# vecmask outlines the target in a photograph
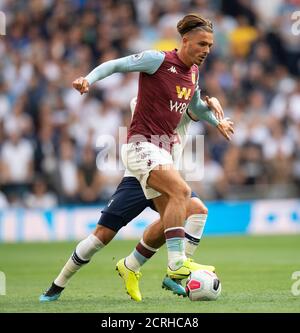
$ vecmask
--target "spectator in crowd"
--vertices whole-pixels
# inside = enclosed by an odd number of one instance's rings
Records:
[[[49,124],[44,124],[40,129],[37,135],[35,149],[35,169],[36,173],[42,174],[47,179],[49,183],[55,185],[56,176],[56,172],[58,163],[57,149],[55,141],[55,136],[53,124]]]
[[[89,145],[83,148],[81,162],[79,166],[79,187],[80,189],[79,196],[82,204],[95,204],[99,203],[100,195],[102,188],[103,180],[99,171],[96,166],[95,159],[95,154],[91,146]]]
[[[9,207],[9,204],[6,197],[4,193],[0,191],[0,209],[4,209]]]
[[[4,82],[2,78],[0,76],[0,123],[2,122],[5,116],[9,114],[10,104],[10,102],[7,93],[7,87]]]
[[[79,185],[78,170],[78,166],[76,162],[76,154],[74,142],[68,138],[64,138],[60,143],[60,150],[58,162],[57,167],[57,175],[58,179],[56,180],[57,190],[59,194],[60,202],[63,204],[74,204],[79,202]]]
[[[58,202],[56,195],[48,191],[48,186],[44,178],[37,175],[33,182],[32,187],[32,191],[27,194],[25,199],[25,203],[26,207],[31,208],[49,209],[53,208],[57,206]]]
[[[11,111],[5,116],[4,121],[4,130],[5,132],[9,132],[11,127],[16,127],[20,133],[19,134],[27,138],[31,138],[33,134],[33,125],[32,118],[26,113],[25,112],[25,96],[23,95],[18,98],[15,103]]]
[[[10,197],[11,194],[15,198],[21,199],[27,191],[32,181],[34,172],[33,166],[34,162],[33,155],[33,146],[30,141],[21,136],[21,130],[16,123],[12,122],[6,129],[7,137],[2,146],[0,158],[1,168],[1,182],[4,188],[4,192]]]

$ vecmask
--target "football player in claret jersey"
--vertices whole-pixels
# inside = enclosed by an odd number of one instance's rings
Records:
[[[201,100],[198,85],[198,66],[202,64],[208,54],[213,42],[212,23],[198,15],[191,14],[186,16],[178,23],[177,28],[182,37],[181,49],[168,52],[146,51],[140,54],[109,61],[100,65],[84,78],[77,78],[72,85],[81,93],[87,93],[91,84],[116,72],[125,72],[136,71],[140,72],[138,93],[136,109],[130,127],[128,137],[128,143],[122,146],[122,160],[126,167],[139,181],[147,200],[151,198],[160,215],[160,226],[166,241],[168,256],[167,276],[171,279],[182,279],[189,276],[191,272],[204,267],[188,259],[185,253],[185,233],[183,225],[186,218],[191,191],[176,169],[171,152],[174,144],[175,130],[181,120],[184,113],[188,108],[200,119],[203,113],[213,110],[218,117],[212,120],[224,136],[228,138],[232,128],[228,122],[220,121],[223,117],[222,109],[216,100],[207,98],[206,103]],[[142,299],[138,286],[139,273],[136,269],[136,261],[127,258],[117,262],[117,270],[124,279],[127,291],[137,302]],[[79,244],[72,258],[74,263],[82,264],[88,261],[81,258],[78,254],[85,245]],[[91,255],[104,244],[96,237],[88,241],[92,248]],[[139,249],[145,258],[154,248],[140,242]],[[72,273],[73,267],[68,269]]]
[[[137,216],[147,207],[157,210],[151,200],[147,200],[137,179],[131,174],[129,170],[125,170],[124,177],[104,209],[97,226],[93,233],[79,243],[63,268],[48,290],[40,297],[40,302],[47,302],[57,300],[71,278],[81,267],[90,262],[92,256],[109,243],[122,227],[126,226],[129,222]],[[185,225],[185,252],[188,258],[192,258],[200,242],[206,222],[208,214],[208,210],[201,200],[197,197],[196,193],[192,192],[187,212],[187,217]],[[157,220],[147,227],[141,240],[132,253],[128,257],[128,261],[136,260],[137,271],[156,253],[159,247],[165,243],[161,221]],[[192,121],[198,121],[197,117],[187,110],[182,119],[175,132],[179,138],[172,148],[172,154],[174,163],[178,168],[187,137],[188,130]],[[181,284],[181,280],[173,279],[166,276],[163,280],[162,284],[163,288],[170,290],[175,294],[179,295],[186,296],[185,288]],[[137,273],[133,271],[128,271],[134,278],[127,281],[132,281],[134,288],[129,282],[126,287],[129,291],[129,295],[135,300],[139,300],[140,293],[136,278]],[[208,112],[202,112],[201,120],[205,120],[212,124],[214,117],[209,110]],[[229,135],[231,131],[233,123],[228,119],[221,120],[227,127],[226,131]],[[130,103],[131,112],[133,113],[136,105],[136,97]],[[209,270],[214,270],[213,266],[202,266]],[[149,252],[145,253],[143,248],[147,248]]]

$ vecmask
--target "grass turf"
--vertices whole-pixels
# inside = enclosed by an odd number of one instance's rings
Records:
[[[139,303],[132,301],[125,292],[123,282],[115,271],[115,265],[118,260],[131,252],[137,241],[125,241],[115,240],[93,258],[92,262],[75,275],[58,301],[45,304],[39,303],[38,297],[50,284],[62,267],[77,244],[72,242],[0,244],[0,270],[6,274],[6,296],[0,296],[0,312],[65,313],[69,312],[140,313],[226,313],[230,312],[239,313],[300,312],[300,296],[294,296],[291,291],[292,285],[296,281],[291,279],[293,272],[300,271],[300,235],[294,236],[279,236],[255,237],[245,236],[223,237],[206,237],[202,241],[194,259],[200,263],[215,265],[222,284],[222,294],[216,302],[192,302],[188,299],[177,296],[168,291],[161,289],[161,282],[165,273],[167,254],[164,246],[142,269],[143,276],[140,283],[143,301]]]

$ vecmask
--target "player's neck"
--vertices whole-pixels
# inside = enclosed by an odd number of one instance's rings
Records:
[[[180,60],[189,68],[193,66],[193,61],[192,63],[184,53],[181,48],[177,51],[177,55]]]

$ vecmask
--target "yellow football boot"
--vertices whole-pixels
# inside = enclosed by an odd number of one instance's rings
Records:
[[[199,264],[194,262],[192,259],[188,258],[183,262],[183,264],[181,267],[176,270],[171,270],[168,266],[167,272],[167,276],[171,278],[172,279],[183,279],[187,278],[190,274],[192,272],[198,270],[206,270],[211,272],[215,272],[215,268],[214,266],[204,265]]]
[[[139,288],[139,280],[142,275],[140,272],[135,272],[129,269],[125,266],[125,258],[119,260],[116,266],[116,270],[117,270],[121,278],[123,278],[127,292],[132,299],[136,301],[141,301],[142,297]]]

